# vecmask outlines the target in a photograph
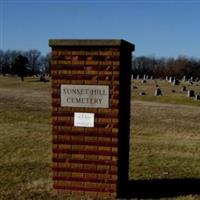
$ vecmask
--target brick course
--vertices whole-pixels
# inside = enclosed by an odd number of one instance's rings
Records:
[[[101,47],[101,41],[96,42],[84,41],[78,41],[74,40],[74,47],[73,41],[63,40],[50,40],[49,44],[52,48],[51,70],[52,82],[52,152],[53,189],[58,190],[69,191],[69,193],[78,192],[82,195],[89,196],[96,198],[102,198],[106,197],[112,199],[116,198],[120,186],[119,181],[122,174],[119,170],[120,166],[124,160],[119,161],[122,151],[126,159],[129,153],[123,150],[119,143],[121,142],[127,146],[128,140],[129,128],[124,128],[121,125],[125,125],[121,117],[125,120],[129,121],[129,105],[121,105],[130,101],[130,95],[125,93],[130,91],[130,78],[131,52],[134,46],[124,41],[119,40],[106,42],[104,40]],[[60,103],[61,99],[60,94],[60,88],[61,84],[100,85],[109,85],[109,108],[85,108],[61,107]],[[95,114],[94,128],[82,128],[73,126],[74,118],[74,112],[86,112]],[[120,141],[120,137],[124,137],[123,141]],[[123,164],[128,167],[127,161]],[[127,171],[124,176],[127,178]],[[121,104],[122,98],[125,98]],[[121,132],[124,129],[124,133]]]

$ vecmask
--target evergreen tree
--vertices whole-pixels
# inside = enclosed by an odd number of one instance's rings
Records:
[[[27,69],[28,61],[27,57],[20,55],[18,55],[15,59],[13,65],[13,69],[14,73],[18,75],[21,79],[23,82],[24,80],[24,76],[26,75]]]

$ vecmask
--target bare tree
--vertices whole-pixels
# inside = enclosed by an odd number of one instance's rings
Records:
[[[40,70],[42,73],[49,74],[50,72],[50,62],[51,54],[49,53],[47,53],[46,56],[41,56],[39,61],[40,63]]]
[[[40,73],[39,72],[39,59],[41,55],[41,52],[39,50],[33,49],[34,50],[30,50],[26,52],[25,51],[25,56],[27,57],[29,64],[29,66],[31,70],[32,74]]]

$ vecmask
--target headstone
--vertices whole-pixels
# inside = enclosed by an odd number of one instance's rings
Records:
[[[173,85],[177,85],[181,83],[180,82],[178,79],[174,79],[173,81]]]
[[[186,79],[186,76],[184,75],[182,79],[182,81],[184,81],[185,83]]]
[[[146,80],[146,75],[143,75],[143,80]]]
[[[160,88],[156,88],[155,92],[155,96],[162,96],[162,92]]]
[[[188,82],[190,85],[193,85],[193,81],[189,79]]]
[[[186,86],[182,86],[181,89],[182,92],[185,92],[186,90]]]
[[[143,96],[147,95],[146,94],[145,92],[142,92],[138,95]]]
[[[137,75],[137,78],[135,79],[139,80],[140,79],[140,75]]]
[[[131,56],[134,49],[134,45],[123,40],[49,40],[49,44],[52,48],[51,66],[52,84],[52,130],[53,140],[52,151],[53,189],[59,191],[63,191],[66,193],[84,196],[83,199],[93,196],[93,199],[114,199],[123,193],[124,187],[128,183],[129,143],[130,109],[131,65]]]
[[[134,75],[132,73],[131,75],[131,80],[135,79],[134,78]]]
[[[49,81],[46,75],[44,74],[43,73],[40,77],[40,81],[43,82],[48,82]]]
[[[195,95],[195,100],[200,100],[200,95],[198,94]]]
[[[150,78],[150,80],[153,80],[154,79],[152,75]]]
[[[138,87],[137,86],[133,86],[133,89],[138,89]]]
[[[194,90],[188,90],[187,95],[187,97],[195,97],[195,93]]]
[[[165,79],[167,81],[169,81],[168,76],[166,76]]]
[[[171,83],[173,82],[173,78],[171,77],[170,76],[168,80],[170,84]]]

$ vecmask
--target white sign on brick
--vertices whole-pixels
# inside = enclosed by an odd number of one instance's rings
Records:
[[[94,113],[83,113],[75,112],[74,115],[74,126],[77,127],[94,127]]]
[[[64,107],[76,107],[95,108],[109,108],[109,86],[101,85],[61,85],[61,106]]]

